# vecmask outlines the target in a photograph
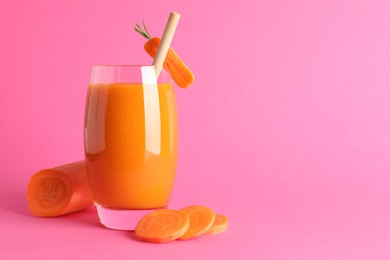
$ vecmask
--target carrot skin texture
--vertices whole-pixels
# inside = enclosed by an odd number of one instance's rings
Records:
[[[169,48],[166,58],[164,62],[163,66],[165,70],[170,71],[171,76],[174,81],[179,87],[186,88],[190,86],[194,83],[194,75],[188,67],[184,62],[172,48]],[[160,43],[161,39],[157,37],[154,37],[147,41],[144,46],[145,51],[153,58],[154,58],[157,52],[157,49]]]
[[[31,177],[27,189],[27,199],[29,208],[32,214],[39,217],[55,217],[67,214],[81,210],[91,205],[93,201],[92,195],[88,185],[86,170],[84,161],[78,161],[80,162],[75,162],[53,168],[40,170]]]

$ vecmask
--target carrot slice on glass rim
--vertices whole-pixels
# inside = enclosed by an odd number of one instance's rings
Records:
[[[176,52],[171,48],[169,48],[168,52],[163,65],[164,69],[170,72],[171,76],[173,80],[178,86],[182,88],[186,88],[190,86],[194,83],[195,79],[194,75],[188,67]],[[158,47],[160,43],[161,39],[157,37],[151,37],[144,23],[142,28],[139,24],[135,25],[134,29],[144,37],[148,40],[144,45],[145,50],[153,59],[157,52]]]

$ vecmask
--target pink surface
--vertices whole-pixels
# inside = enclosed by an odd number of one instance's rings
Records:
[[[390,122],[389,118],[390,94],[390,2],[385,0],[271,1],[153,1],[46,1],[0,1],[0,70],[2,81],[0,100],[1,175],[0,188],[0,259],[196,259],[390,259],[390,222]],[[40,169],[77,160],[83,157],[83,119],[85,96],[92,63],[152,63],[142,49],[143,39],[130,29],[134,22],[146,21],[153,35],[161,35],[170,10],[175,10],[183,14],[172,44],[196,74],[196,84],[188,90],[176,89],[180,121],[180,155],[177,177],[171,208],[178,208],[194,204],[203,204],[229,216],[231,225],[226,233],[162,245],[149,244],[136,241],[132,233],[106,229],[99,226],[95,208],[60,218],[46,219],[32,217],[28,212],[25,193],[29,177]]]

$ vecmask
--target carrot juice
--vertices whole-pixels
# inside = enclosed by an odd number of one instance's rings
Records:
[[[91,80],[88,90],[85,118],[85,154],[89,184],[94,197],[95,204],[112,209],[123,209],[140,210],[162,208],[167,207],[172,190],[174,181],[177,156],[177,115],[175,98],[171,81],[156,84],[148,82],[147,76],[142,75],[142,79],[132,78],[122,71],[116,77],[114,72],[107,76],[109,80]],[[140,68],[129,67],[120,69],[136,70]],[[119,80],[118,77],[128,77]]]

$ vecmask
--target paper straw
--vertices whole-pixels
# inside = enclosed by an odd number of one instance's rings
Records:
[[[162,68],[164,62],[168,51],[176,29],[178,23],[180,18],[180,14],[176,12],[171,12],[168,20],[163,34],[152,65],[156,66],[156,78],[158,78]]]

